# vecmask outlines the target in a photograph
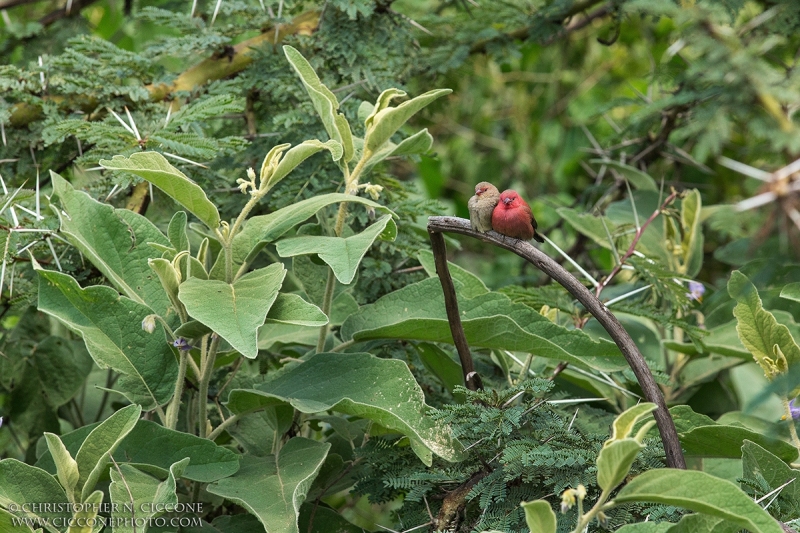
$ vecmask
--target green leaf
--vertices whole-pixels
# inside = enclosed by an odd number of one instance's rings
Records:
[[[48,336],[36,345],[27,363],[32,365],[38,375],[44,395],[44,399],[51,407],[59,407],[70,401],[83,387],[87,378],[94,367],[93,361],[83,341],[78,339],[70,340],[63,337],[53,336]]]
[[[558,214],[577,231],[585,235],[604,248],[611,249],[612,245],[621,251],[626,250],[630,245],[634,236],[636,219],[633,212],[631,201],[635,202],[639,215],[640,224],[660,205],[658,193],[646,190],[633,191],[633,198],[610,204],[604,216],[597,216],[570,208],[564,207],[557,209]],[[659,264],[668,265],[672,254],[666,250],[664,233],[660,220],[664,215],[658,215],[654,221],[646,228],[637,244],[636,249]]]
[[[95,201],[85,193],[76,190],[57,174],[51,173],[54,190],[58,196],[66,216],[61,216],[61,231],[73,245],[85,255],[119,291],[132,300],[150,307],[153,312],[165,317],[170,303],[157,279],[153,277],[148,263],[148,259],[160,257],[160,253],[146,243],[153,243],[169,247],[171,242],[146,218],[127,210],[116,210],[111,206]]]
[[[235,473],[239,467],[239,458],[238,454],[209,440],[186,433],[169,429],[151,421],[140,420],[119,447],[114,458],[119,462],[127,461],[132,464],[157,466],[164,475],[172,465],[187,457],[191,460],[181,475],[184,478],[203,483],[215,481]]]
[[[262,350],[270,350],[277,344],[292,345],[296,344],[308,346],[315,346],[319,337],[319,328],[315,327],[302,326],[272,322],[268,320],[259,330],[258,348]]]
[[[696,386],[714,379],[724,370],[740,365],[742,362],[740,358],[728,357],[711,354],[707,356],[698,358],[692,360],[684,366],[680,373],[681,381],[681,385],[683,388]]]
[[[73,512],[73,521],[67,529],[67,533],[92,533],[95,528],[91,525],[97,522],[96,521],[104,496],[102,491],[98,490],[85,497],[83,501],[84,505],[80,508]]]
[[[440,97],[452,93],[451,89],[440,89],[427,92],[403,103],[396,107],[386,107],[376,106],[374,114],[367,119],[364,150],[373,153],[377,152],[391,137],[404,124],[416,113]]]
[[[689,406],[681,405],[670,408],[670,413],[675,423],[683,447],[688,455],[711,457],[741,458],[742,445],[747,440],[753,441],[766,448],[786,461],[790,461],[797,457],[797,449],[780,437],[782,433],[780,425],[752,417],[737,416],[733,413],[723,415],[717,423],[708,416],[694,412]]]
[[[606,217],[602,216],[597,216],[587,213],[583,213],[571,208],[562,207],[557,209],[558,214],[571,226],[577,231],[588,237],[595,243],[602,247],[611,250],[612,244],[609,240],[602,221],[605,220],[606,226],[613,238],[616,231],[616,225]]]
[[[462,323],[469,345],[474,348],[501,349],[533,353],[540,356],[605,371],[617,371],[628,367],[616,345],[609,341],[593,339],[581,330],[570,330],[551,321],[526,305],[513,303],[507,296],[499,293],[486,293],[470,299],[458,295]],[[430,278],[404,287],[381,298],[373,304],[364,306],[345,320],[340,330],[342,340],[365,341],[375,339],[398,339],[453,343],[439,279]]]
[[[688,405],[678,405],[669,409],[670,414],[673,419],[676,426],[676,430],[680,433],[684,433],[696,427],[706,426],[715,424],[713,419],[706,415],[694,412]]]
[[[754,533],[783,533],[777,521],[773,518],[738,487],[729,481],[698,471],[671,469],[655,469],[640,474],[626,485],[613,500],[618,503],[647,501],[672,505],[731,521]]]
[[[203,483],[211,482],[231,475],[239,469],[239,457],[236,453],[209,440],[186,433],[169,429],[154,422],[140,419],[136,425],[118,446],[113,456],[118,464],[129,463],[160,477],[167,476],[171,465],[187,457],[191,460],[181,477]],[[60,436],[70,454],[76,454],[88,435],[97,425],[83,427]],[[51,473],[57,472],[52,457],[46,450],[35,465]]]
[[[396,237],[397,229],[391,215],[384,215],[365,230],[358,234],[347,238],[320,236],[304,236],[286,239],[277,243],[276,250],[281,257],[290,257],[307,254],[318,254],[323,261],[330,266],[339,282],[346,285],[352,282],[358,267],[363,257],[376,239],[392,240]]]
[[[75,492],[79,479],[79,472],[77,463],[72,457],[65,447],[63,443],[56,434],[44,432],[48,448],[53,458],[56,467],[57,477],[61,485],[65,489],[69,502],[76,503],[80,501],[76,497]]]
[[[34,533],[34,530],[21,521],[18,521],[17,517],[0,507],[0,531],[7,533]],[[41,532],[43,529],[37,529],[36,532]]]
[[[791,300],[796,302],[800,302],[800,282],[793,282],[785,285],[781,290],[780,297]]]
[[[188,339],[199,338],[207,334],[212,332],[211,328],[196,320],[190,320],[182,325],[174,331],[175,337],[182,337]]]
[[[344,151],[344,162],[349,161],[352,157],[354,152],[352,135],[349,125],[344,116],[338,113],[339,103],[335,96],[320,80],[310,63],[293,47],[286,45],[282,48],[292,67],[300,78],[330,138],[340,143]]]
[[[235,268],[244,263],[251,263],[267,243],[275,241],[292,228],[311,217],[321,209],[332,204],[342,202],[353,202],[362,204],[384,213],[393,214],[389,209],[369,199],[351,195],[338,193],[331,193],[310,198],[285,207],[271,214],[252,217],[248,219],[242,231],[234,237],[233,248],[233,261]],[[219,260],[212,270],[224,269],[224,261]]]
[[[668,522],[639,522],[641,523],[627,524],[616,530],[616,533],[666,533],[673,524]]]
[[[104,286],[95,286],[82,289],[72,277],[58,272],[39,270],[39,296],[38,309],[58,319],[70,329],[81,335],[92,358],[102,368],[111,368],[121,374],[116,388],[132,402],[141,404],[144,409],[149,410],[168,402],[173,393],[178,371],[174,355],[162,335],[148,333],[142,330],[141,324],[143,319],[152,313],[151,308],[119,295],[114,289]]]
[[[724,519],[702,514],[690,514],[682,517],[680,521],[667,529],[665,533],[738,533],[741,529],[739,525]]]
[[[369,129],[373,127],[376,115],[381,111],[387,108],[393,99],[406,97],[408,95],[405,91],[395,88],[389,88],[381,92],[376,101],[376,105],[373,105],[368,102],[363,102],[359,110],[359,115],[362,115],[362,106],[365,113],[369,109],[368,115],[364,119],[365,129]]]
[[[632,430],[639,420],[648,415],[658,407],[654,403],[644,402],[631,407],[616,417],[612,425],[612,435],[610,440],[619,440],[628,438]]]
[[[181,316],[185,311],[184,307],[178,298],[179,288],[181,281],[181,274],[177,271],[172,262],[161,258],[155,258],[148,261],[149,266],[156,274],[161,284],[171,303],[172,309]]]
[[[611,491],[620,484],[628,474],[636,456],[645,446],[641,444],[632,438],[624,438],[622,439],[606,441],[597,458],[597,478],[598,486],[605,491]]]
[[[404,139],[392,149],[386,157],[392,157],[412,155],[423,154],[427,153],[431,148],[433,144],[433,138],[426,127],[421,130]]]
[[[455,386],[463,385],[463,373],[460,364],[452,359],[446,352],[434,344],[422,342],[415,345],[419,357],[426,369],[442,383],[452,395]]]
[[[109,458],[114,452],[119,444],[136,424],[142,410],[139,405],[129,405],[117,411],[91,431],[84,441],[77,453],[75,458],[80,476],[76,488],[82,491],[81,501],[83,501],[92,493],[99,478],[106,470],[110,462]]]
[[[431,451],[449,461],[460,460],[460,448],[451,438],[447,429],[436,425],[424,414],[427,409],[422,391],[404,362],[394,359],[381,359],[366,353],[317,353],[304,362],[284,371],[271,381],[260,385],[255,389],[237,389],[231,391],[227,406],[233,413],[242,413],[277,404],[288,403],[303,413],[314,413],[332,410],[371,420],[390,430],[407,436],[414,450],[426,464],[430,465],[432,460]]]
[[[15,459],[0,460],[0,490],[0,506],[8,509],[10,504],[16,504],[20,510],[13,512],[13,516],[57,520],[66,523],[70,516],[69,509],[69,501],[63,489],[56,479],[44,470],[24,463]],[[21,509],[24,504],[27,512]]]
[[[183,211],[176,211],[169,223],[167,234],[170,242],[176,252],[185,251],[189,251],[190,247],[187,233],[186,231],[188,222],[186,213]]]
[[[257,330],[264,323],[269,310],[276,298],[287,272],[281,263],[275,263],[269,266],[249,272],[231,284],[216,280],[204,280],[197,278],[190,278],[180,285],[179,298],[191,316],[210,328],[227,341],[235,349],[248,358],[255,358],[257,354]]]
[[[314,140],[307,140],[289,150],[284,155],[268,176],[266,176],[268,190],[273,187],[306,159],[312,155],[324,149],[330,150],[334,161],[338,161],[342,156],[342,147],[340,143],[336,141],[330,140],[324,143],[316,139]],[[266,178],[262,174],[262,179]]]
[[[208,492],[218,495],[243,507],[256,516],[269,533],[299,533],[298,524],[298,516],[300,508],[313,481],[325,460],[331,445],[300,437],[294,437],[285,444],[276,455],[262,458],[244,455],[240,470],[235,474],[208,486]]]
[[[310,497],[308,503],[305,503],[301,508],[299,520],[299,529],[301,533],[367,533],[367,531],[351,523],[335,510],[328,507],[313,504]],[[313,524],[310,523],[313,517]]]
[[[756,431],[738,426],[716,424],[711,426],[699,426],[679,435],[682,447],[687,455],[707,457],[720,457],[737,458],[741,457],[742,444],[747,440],[758,443],[786,461],[794,461],[798,456],[798,450],[786,441],[760,433]]]
[[[615,161],[600,159],[594,159],[589,162],[613,168],[619,172],[629,181],[631,185],[638,189],[653,191],[658,191],[659,189],[654,179],[649,175],[631,166]]]
[[[296,294],[279,293],[267,316],[267,321],[305,326],[320,327],[328,323],[328,318],[318,306],[308,302]]]
[[[118,472],[114,467],[110,471],[111,482],[108,488],[112,504],[111,516],[114,523],[113,533],[142,533],[142,523],[155,516],[161,514],[160,507],[178,504],[178,498],[176,492],[176,480],[181,477],[190,460],[188,457],[170,465],[167,477],[163,482],[127,464],[120,464]]]
[[[692,279],[699,273],[702,266],[704,236],[703,238],[701,219],[702,202],[699,191],[693,189],[686,192],[681,202],[681,223],[683,227],[683,235],[681,243],[682,260],[679,264],[677,272]]]
[[[479,277],[460,266],[448,261],[448,269],[456,287],[457,294],[465,298],[473,298],[490,292],[486,285]],[[417,256],[426,273],[433,278],[438,278],[433,253],[427,250],[421,250]]]
[[[742,469],[744,478],[753,479],[763,478],[769,485],[773,489],[781,488],[782,502],[786,502],[792,509],[792,514],[797,515],[800,511],[800,470],[789,467],[782,459],[764,448],[753,442],[745,440],[742,447]]]
[[[279,445],[283,443],[283,438],[294,422],[295,409],[286,404],[279,404],[255,413],[251,413],[244,416],[226,430],[239,444],[246,453],[260,457],[274,454]]]
[[[382,148],[369,158],[365,168],[371,167],[389,157],[394,157],[427,153],[431,148],[433,144],[433,138],[426,128],[408,137],[396,145],[389,141]]]
[[[800,348],[793,338],[787,326],[778,323],[774,315],[763,308],[761,300],[755,287],[745,275],[738,271],[733,271],[728,284],[728,291],[731,297],[738,302],[733,312],[737,320],[737,332],[742,343],[752,354],[757,363],[762,367],[768,379],[773,379],[777,374],[786,372],[788,367],[800,362]]]
[[[522,502],[520,505],[524,508],[526,523],[531,532],[544,533],[555,533],[557,525],[555,514],[547,501],[543,500],[538,500],[529,502]]]
[[[214,204],[210,202],[202,188],[173,166],[158,152],[135,152],[128,158],[121,156],[115,156],[110,160],[100,160],[99,164],[110,170],[118,170],[128,172],[138,176],[156,186],[193,214],[206,225],[209,229],[214,230],[219,226],[220,216]]]
[[[730,321],[710,329],[708,334],[699,341],[703,351],[741,359],[749,360],[753,356],[743,346],[736,329],[736,321]],[[691,355],[696,355],[701,353],[695,343],[681,343],[669,341],[662,342],[666,348]]]

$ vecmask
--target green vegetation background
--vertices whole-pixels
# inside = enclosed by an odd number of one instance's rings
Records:
[[[226,220],[236,215],[247,200],[235,183],[276,144],[328,137],[280,47],[286,43],[298,48],[342,103],[341,110],[355,125],[361,101],[373,101],[386,88],[399,87],[414,96],[439,87],[454,90],[415,116],[404,135],[427,126],[435,142],[428,155],[393,159],[372,170],[366,181],[383,187],[379,200],[397,214],[398,237],[394,242],[378,242],[367,252],[350,294],[360,306],[428,277],[419,256],[430,248],[425,225],[428,215],[467,215],[466,203],[479,180],[518,190],[531,204],[542,232],[597,280],[609,272],[628,245],[635,218],[647,219],[671,189],[697,191],[700,250],[687,265],[686,227],[660,217],[641,244],[658,265],[635,260],[602,294],[607,301],[650,284],[649,288],[615,307],[661,382],[670,405],[684,404],[711,418],[742,411],[773,423],[784,413],[778,399],[761,394],[768,381],[736,335],[728,279],[739,268],[755,283],[766,306],[794,333],[800,312],[795,299],[780,298],[781,290],[800,279],[796,264],[800,241],[796,160],[800,157],[796,111],[800,105],[800,12],[792,1],[520,0],[328,0],[323,2],[234,0],[207,2],[76,0],[69,3],[0,0],[0,125],[0,168],[5,196],[28,209],[2,212],[3,283],[0,288],[3,346],[0,361],[0,412],[16,431],[0,432],[1,455],[36,462],[35,443],[43,431],[64,432],[107,417],[117,406],[94,386],[113,386],[113,376],[94,368],[83,392],[61,390],[53,401],[37,401],[53,384],[47,376],[19,384],[19,364],[48,335],[69,333],[36,311],[37,285],[29,253],[47,269],[63,269],[84,285],[102,283],[102,275],[55,235],[8,231],[12,227],[56,231],[59,222],[51,214],[37,221],[39,191],[51,191],[50,169],[98,199],[139,210],[163,230],[176,205],[129,174],[104,172],[98,160],[156,149],[203,187]],[[520,258],[470,239],[448,240],[452,261],[478,276],[487,286],[568,326],[581,320],[571,299]],[[400,457],[393,472],[366,472],[354,495],[330,505],[356,508],[363,525],[389,515],[388,507],[369,506],[363,494],[394,505],[418,474],[413,458]],[[307,198],[343,189],[336,165],[322,157],[308,160],[273,190],[252,214],[265,214]],[[598,409],[598,435],[633,399],[567,371],[555,385],[561,397],[612,396]],[[445,406],[453,399],[404,342],[375,345],[373,353],[408,360],[431,405]],[[270,346],[259,370],[278,367],[280,358],[302,355],[303,343]],[[705,459],[704,469],[732,480],[741,475],[741,460]],[[486,352],[478,367],[501,387],[510,373]],[[398,515],[422,520],[424,507],[419,496]],[[373,222],[368,211],[358,211],[351,220],[354,232]],[[620,372],[614,386],[637,391],[632,376]],[[689,279],[704,284],[702,299],[690,298]],[[556,363],[536,360],[532,368],[547,375]],[[560,492],[576,477],[546,480]],[[484,492],[488,507],[507,478]],[[367,458],[384,457],[379,445],[359,451]],[[460,424],[479,414],[470,410],[447,420]],[[331,220],[320,215],[316,232],[330,230]],[[638,468],[659,464],[653,450]],[[274,248],[266,248],[264,262],[278,259]],[[304,280],[288,276],[288,285],[300,289]],[[645,511],[615,517],[618,525]],[[520,489],[513,506],[532,495]],[[400,483],[389,488],[387,480],[399,472]],[[593,335],[604,335],[594,323],[585,328]],[[551,257],[560,257],[555,247],[541,246]]]

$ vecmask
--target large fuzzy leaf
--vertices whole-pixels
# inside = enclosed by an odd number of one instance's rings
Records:
[[[448,460],[457,460],[460,456],[460,447],[452,441],[447,430],[437,426],[424,414],[427,409],[422,391],[404,362],[393,359],[381,359],[366,353],[350,353],[346,354],[320,353],[281,373],[278,377],[253,389],[238,389],[231,391],[227,407],[235,413],[242,413],[286,402],[305,414],[333,410],[372,420],[384,427],[407,436],[414,450],[426,464],[431,464],[431,451]]]
[[[476,348],[488,348],[530,352],[536,355],[607,371],[626,369],[627,364],[616,346],[609,341],[593,339],[581,330],[571,330],[554,323],[527,306],[513,303],[507,296],[497,293],[487,293],[471,299],[459,297],[459,307],[462,323],[469,345]],[[343,339],[361,341],[384,338],[453,343],[445,309],[441,286],[438,279],[431,278],[405,287],[383,297],[373,304],[362,307],[343,323],[340,333]]]

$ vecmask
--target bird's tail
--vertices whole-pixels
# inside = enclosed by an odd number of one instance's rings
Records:
[[[536,241],[540,243],[544,243],[545,241],[543,236],[534,229],[534,237],[533,237]]]

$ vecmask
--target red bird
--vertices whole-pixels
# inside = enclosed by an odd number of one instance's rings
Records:
[[[536,230],[537,224],[530,207],[514,190],[506,190],[500,195],[500,199],[492,214],[492,228],[496,231],[507,236],[524,240],[528,240],[532,238],[541,243],[545,242],[543,237]]]

